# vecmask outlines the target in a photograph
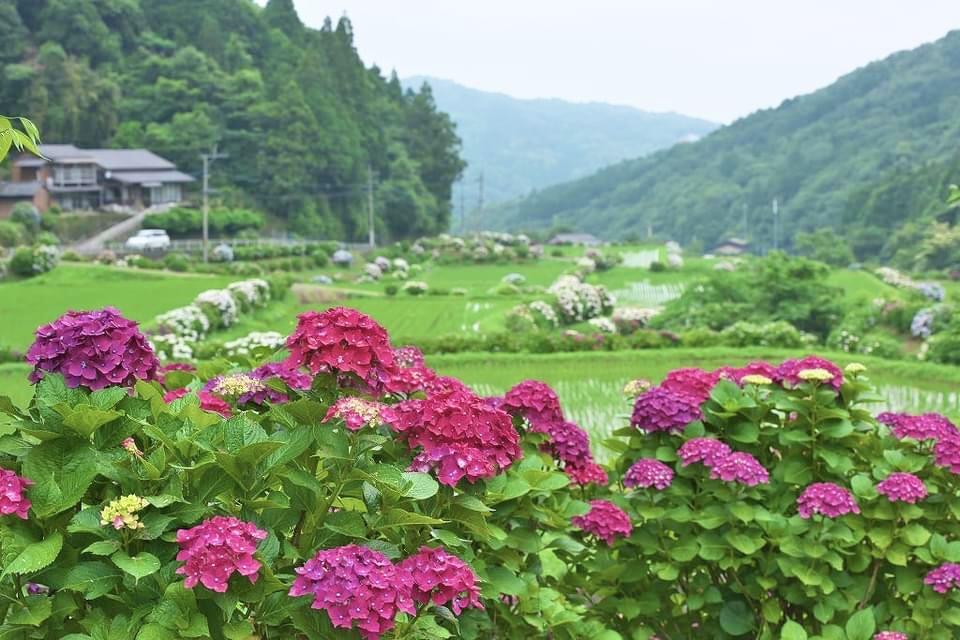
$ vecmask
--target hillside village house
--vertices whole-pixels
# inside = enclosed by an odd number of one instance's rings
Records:
[[[749,246],[749,242],[745,240],[737,238],[729,238],[721,243],[713,249],[712,253],[716,255],[727,256],[736,256],[744,254],[747,250]]]
[[[180,203],[183,198],[182,186],[194,181],[193,177],[179,171],[173,163],[145,149],[81,149],[69,144],[46,144],[39,147],[46,159],[30,155],[21,155],[11,164],[11,182],[0,183],[0,217],[8,217],[15,203],[24,201],[32,202],[41,213],[55,204],[64,210],[93,210],[108,207],[117,207],[134,211],[157,205]]]

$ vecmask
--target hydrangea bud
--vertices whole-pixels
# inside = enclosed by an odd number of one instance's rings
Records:
[[[144,498],[134,495],[127,495],[110,501],[101,512],[101,524],[111,526],[117,530],[126,528],[132,530],[142,529],[144,526],[137,513],[148,506],[148,502]]]

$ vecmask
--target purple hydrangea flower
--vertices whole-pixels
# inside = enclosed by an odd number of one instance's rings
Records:
[[[115,308],[108,307],[101,310],[65,313],[52,323],[41,326],[35,331],[36,339],[28,351],[26,360],[35,366],[29,380],[36,383],[47,373],[61,373],[69,387],[83,386],[95,390],[111,386],[133,386],[137,380],[154,380],[158,372],[158,360],[136,323],[121,316]]]
[[[648,432],[664,431],[669,432],[680,432],[689,424],[702,418],[699,402],[696,398],[659,387],[654,387],[639,396],[636,400],[631,418],[631,425]]]
[[[731,448],[721,441],[711,438],[698,437],[688,440],[679,448],[677,453],[681,459],[683,467],[694,463],[701,462],[708,467],[712,467],[726,457],[731,453]]]
[[[455,615],[459,615],[466,608],[485,609],[479,598],[480,592],[476,576],[471,568],[460,558],[447,552],[443,549],[424,546],[415,554],[403,560],[399,565],[398,569],[411,575],[413,600],[421,604],[431,602],[435,605],[445,605],[449,602]]]
[[[933,451],[935,464],[948,469],[955,474],[960,474],[960,436],[955,436],[951,435],[942,437],[935,443]]]
[[[527,419],[534,431],[546,432],[551,425],[564,420],[563,414],[558,397],[551,387],[545,383],[534,380],[526,380],[512,387],[504,396],[498,408],[515,416],[521,416]]]
[[[767,471],[751,454],[742,452],[735,452],[721,459],[712,466],[710,477],[728,482],[736,482],[750,486],[769,483],[769,475]]]
[[[624,486],[629,488],[640,487],[648,488],[653,487],[659,490],[664,490],[671,485],[674,474],[673,470],[665,464],[655,459],[640,459],[633,463],[624,476]]]
[[[848,490],[833,483],[815,483],[808,486],[797,499],[798,513],[802,518],[807,519],[817,513],[832,518],[851,513],[860,513],[860,509],[854,497]]]
[[[873,636],[872,640],[910,640],[907,634],[901,632],[891,631],[882,631],[877,633]]]
[[[878,421],[890,427],[895,437],[899,439],[910,438],[917,441],[936,440],[946,436],[959,436],[960,432],[952,422],[942,415],[935,413],[928,413],[916,416],[907,414],[884,412],[877,416]]]
[[[611,547],[618,536],[629,536],[632,532],[633,527],[629,517],[624,511],[611,502],[604,500],[591,500],[591,509],[586,515],[572,517],[571,521],[574,526],[605,541]]]
[[[960,564],[952,563],[946,563],[929,572],[925,578],[924,583],[932,587],[937,592],[943,594],[952,589],[960,588]]]
[[[896,472],[891,474],[884,480],[877,485],[877,492],[886,496],[892,502],[900,501],[913,504],[927,497],[928,493],[924,483],[916,476],[910,473]]]
[[[0,515],[15,515],[25,521],[28,517],[28,512],[31,506],[31,502],[26,496],[26,488],[34,484],[31,480],[20,476],[8,469],[0,469]]]
[[[807,356],[800,359],[790,359],[783,362],[776,370],[774,380],[779,383],[791,386],[798,386],[804,382],[799,375],[801,371],[813,369],[822,369],[832,374],[832,378],[826,383],[838,391],[841,387],[844,380],[843,371],[833,363],[825,359],[814,356]]]

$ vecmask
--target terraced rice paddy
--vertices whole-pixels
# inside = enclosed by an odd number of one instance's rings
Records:
[[[637,282],[632,282],[621,288],[616,289],[611,292],[616,298],[618,303],[651,307],[661,306],[669,301],[680,297],[684,290],[684,284],[674,283],[654,284],[647,280]]]

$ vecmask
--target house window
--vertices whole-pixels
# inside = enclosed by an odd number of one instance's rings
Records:
[[[179,184],[164,184],[160,186],[150,188],[150,203],[154,205],[159,204],[180,202],[181,198],[181,188]]]
[[[89,186],[97,184],[97,174],[96,167],[92,165],[64,164],[54,166],[53,177],[53,183],[55,187]]]

